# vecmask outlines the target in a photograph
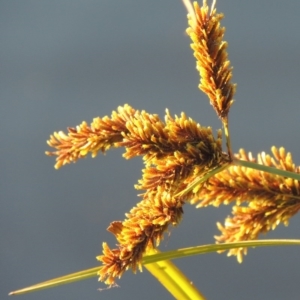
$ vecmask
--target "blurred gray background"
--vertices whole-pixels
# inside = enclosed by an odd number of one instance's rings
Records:
[[[0,299],[7,299],[10,291],[56,277],[99,265],[94,256],[100,255],[102,242],[107,241],[112,247],[116,240],[105,230],[112,220],[121,220],[139,199],[133,186],[141,176],[142,161],[140,157],[126,162],[121,156],[123,149],[109,151],[106,156],[100,154],[95,160],[90,157],[56,171],[53,167],[55,160],[44,155],[44,150],[49,150],[45,142],[53,131],[65,130],[67,126],[75,126],[84,121],[91,122],[94,117],[108,115],[121,104],[128,103],[137,109],[144,109],[163,117],[165,108],[169,108],[173,115],[183,111],[203,125],[219,129],[221,125],[205,96],[197,88],[199,78],[186,33],[186,12],[180,0],[152,1],[81,1],[75,0],[29,1],[2,1],[0,3],[0,138],[1,142],[0,177]],[[299,142],[299,92],[300,1],[262,0],[258,1],[218,0],[218,10],[225,13],[223,24],[227,28],[225,40],[229,42],[229,58],[234,68],[234,81],[239,84],[230,116],[230,124],[234,151],[242,147],[256,155],[260,150],[269,152],[272,145],[283,146],[292,153],[296,164],[300,163]],[[234,259],[216,253],[174,261],[209,299],[298,299],[300,268],[299,247],[277,247],[251,250],[241,266]],[[106,287],[94,278],[85,281],[21,296],[17,299],[87,299],[172,299],[168,292],[145,270],[135,275],[129,270],[118,283],[120,287],[102,291],[97,290]],[[230,207],[197,209],[186,204],[184,218],[179,228],[173,228],[160,247],[161,251],[215,242],[213,236],[217,234],[216,221],[222,222],[231,211]],[[283,225],[263,238],[299,238],[300,218],[295,215],[287,229]]]

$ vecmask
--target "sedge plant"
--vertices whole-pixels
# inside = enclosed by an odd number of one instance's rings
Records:
[[[188,26],[187,33],[192,41],[191,45],[196,61],[196,67],[200,75],[199,89],[205,93],[222,124],[223,130],[219,130],[215,137],[212,129],[201,125],[184,114],[173,116],[167,109],[164,121],[157,115],[135,109],[127,104],[119,107],[109,116],[95,118],[89,126],[85,121],[74,128],[69,128],[67,133],[60,131],[51,135],[47,144],[55,150],[46,152],[47,155],[56,157],[56,169],[85,157],[90,153],[94,158],[100,152],[104,153],[115,146],[125,148],[124,158],[128,159],[141,155],[144,162],[143,176],[134,187],[140,191],[138,204],[125,214],[124,221],[112,221],[107,230],[116,237],[117,245],[113,248],[103,241],[103,252],[96,259],[101,263],[97,267],[50,280],[10,293],[15,295],[98,276],[99,280],[112,287],[128,268],[135,272],[143,267],[153,274],[176,299],[206,299],[201,293],[170,260],[214,251],[223,252],[228,249],[228,255],[234,255],[240,263],[250,247],[285,245],[300,245],[300,240],[257,240],[260,234],[274,229],[281,223],[287,225],[291,217],[300,210],[300,167],[295,165],[292,159],[292,155],[283,148],[271,147],[271,154],[259,153],[256,158],[242,149],[236,154],[232,153],[229,125],[229,113],[237,86],[232,81],[232,68],[228,59],[227,44],[224,40],[225,29],[220,23],[224,14],[217,13],[215,0],[209,7],[206,0],[201,5],[184,0],[188,13]],[[233,204],[232,216],[226,218],[224,224],[216,223],[221,235],[215,237],[217,244],[192,247],[161,253],[158,247],[169,227],[179,225],[183,215],[183,208],[186,203],[195,204],[197,208]],[[222,141],[225,137],[226,150],[222,148]]]

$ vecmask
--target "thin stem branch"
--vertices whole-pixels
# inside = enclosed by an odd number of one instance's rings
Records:
[[[232,162],[233,165],[239,166],[243,166],[249,168],[255,169],[261,171],[273,174],[280,176],[294,179],[300,181],[300,174],[292,172],[279,169],[272,167],[267,166],[252,162],[241,160],[234,158]]]
[[[290,239],[271,239],[269,240],[257,240],[237,242],[220,244],[213,244],[197,246],[187,248],[179,249],[161,253],[160,252],[152,255],[148,255],[143,258],[143,265],[151,264],[165,260],[169,260],[173,259],[202,254],[243,247],[255,247],[278,246],[289,246],[296,245],[300,246],[300,240]],[[97,266],[86,270],[70,274],[57,278],[53,279],[18,290],[9,293],[9,295],[18,295],[27,293],[56,286],[73,282],[86,279],[97,276],[97,275],[101,268],[101,266]],[[160,268],[160,271],[164,271],[164,269]],[[202,299],[200,298],[191,298],[194,299]]]
[[[233,156],[231,144],[230,134],[229,129],[229,125],[228,116],[224,117],[226,118],[222,118],[222,122],[224,127],[224,131],[226,139],[226,144],[229,157],[230,161],[233,157]]]
[[[229,162],[222,165],[220,165],[211,170],[202,177],[198,178],[191,183],[188,187],[177,194],[174,196],[183,196],[187,194],[187,193],[191,191],[198,186],[202,184],[206,181],[211,177],[227,168],[230,164]]]
[[[226,250],[244,247],[248,248],[253,247],[260,247],[283,246],[300,246],[300,239],[267,239],[265,240],[254,240],[248,241],[230,242],[218,244],[213,244],[203,245],[185,248],[160,253],[153,255],[145,256],[143,259],[143,265],[155,262],[159,260],[163,260],[168,259],[168,260],[197,255],[204,254]]]
[[[80,271],[66,275],[56,278],[45,281],[28,287],[14,291],[9,293],[9,295],[19,295],[23,294],[37,291],[49,288],[55,287],[66,284],[91,278],[97,276],[99,271],[102,267],[101,266],[97,266],[86,270]]]

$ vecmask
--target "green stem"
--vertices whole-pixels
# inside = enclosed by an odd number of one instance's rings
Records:
[[[147,256],[143,258],[143,264],[153,263],[160,260],[164,260],[168,259],[168,260],[197,255],[226,250],[237,248],[246,247],[246,248],[255,247],[280,246],[289,246],[296,245],[300,246],[300,240],[296,239],[271,239],[267,240],[257,240],[247,241],[235,242],[220,244],[213,244],[203,245],[186,248],[165,252],[153,255]]]
[[[14,291],[9,293],[9,295],[19,295],[44,289],[50,288],[66,284],[91,278],[97,276],[102,267],[101,266],[97,266],[89,269],[73,273],[59,277],[42,282],[22,289]]]
[[[224,132],[226,139],[226,144],[229,157],[231,160],[233,157],[233,156],[231,144],[230,134],[229,129],[228,116],[224,117],[226,118],[222,118],[222,122],[224,127]]]
[[[227,168],[230,164],[231,163],[226,163],[222,165],[220,165],[218,166],[206,173],[203,177],[197,178],[190,184],[189,184],[187,188],[175,195],[176,197],[185,195],[189,192],[193,190],[193,189],[207,181],[209,178],[213,176]]]
[[[157,278],[160,283],[173,295],[175,299],[190,300],[190,299],[201,300],[205,300],[205,297],[200,293],[186,276],[169,260],[162,261],[158,261],[153,263],[146,264],[145,267],[153,276]],[[158,251],[152,252],[157,253]]]
[[[234,158],[232,163],[233,165],[242,166],[249,168],[255,169],[261,171],[284,177],[295,179],[300,181],[300,174],[292,172],[279,169],[272,167],[267,166],[252,162],[236,159]]]
[[[246,247],[255,247],[278,246],[296,245],[300,246],[300,240],[284,240],[279,239],[275,240],[258,240],[238,242],[221,244],[214,244],[198,246],[170,251],[146,256],[143,259],[143,265],[159,262],[164,260],[168,260],[190,256],[208,253],[215,252],[222,250],[227,250],[235,248]],[[96,267],[70,274],[57,278],[52,279],[35,285],[11,292],[9,295],[18,295],[65,284],[94,277],[96,277],[101,269],[101,265]],[[165,269],[160,268],[160,272],[164,272]],[[193,298],[196,299],[202,299],[200,298]]]

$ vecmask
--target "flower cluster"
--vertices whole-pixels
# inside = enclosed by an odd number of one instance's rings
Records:
[[[203,186],[198,195],[198,200],[192,200],[193,203],[198,203],[197,207],[204,207],[209,205],[218,206],[222,204],[226,205],[235,202],[232,211],[233,216],[226,218],[224,226],[219,223],[217,225],[222,234],[216,237],[216,241],[221,243],[226,242],[234,242],[257,239],[259,234],[275,229],[281,223],[287,226],[290,218],[300,210],[300,183],[296,180],[236,165],[232,165],[223,171],[210,178],[208,183]],[[286,153],[284,148],[271,147],[273,157],[263,152],[257,156],[257,160],[252,157],[251,153],[247,154],[242,148],[236,157],[238,159],[255,162],[259,164],[283,170],[300,173],[300,167],[295,166],[292,159],[291,153]],[[228,254],[237,256],[238,261],[242,262],[242,255],[247,253],[247,248],[239,248],[237,249],[231,249]]]
[[[200,207],[233,203],[233,216],[226,219],[224,225],[217,223],[222,235],[215,237],[218,243],[243,241],[256,239],[259,234],[273,229],[280,223],[287,225],[289,218],[300,210],[300,194],[299,181],[238,165],[237,160],[256,162],[254,158],[242,150],[234,157],[231,152],[228,124],[228,114],[233,101],[236,85],[231,83],[232,69],[227,58],[227,43],[223,41],[225,29],[219,24],[223,14],[217,14],[213,4],[210,10],[205,0],[200,8],[196,1],[193,7],[188,0],[184,0],[189,12],[188,18],[190,27],[186,30],[192,41],[192,47],[201,79],[199,87],[208,96],[213,107],[223,123],[228,153],[222,152],[222,133],[219,129],[216,139],[210,127],[202,127],[183,113],[173,118],[167,109],[164,122],[157,115],[133,109],[130,105],[125,105],[112,113],[111,117],[95,118],[90,125],[85,122],[75,128],[68,128],[68,133],[56,132],[50,137],[48,143],[55,151],[46,151],[47,155],[56,156],[55,168],[74,162],[90,153],[94,158],[99,151],[104,152],[113,147],[124,147],[126,152],[122,155],[127,159],[137,156],[142,156],[145,164],[142,177],[134,188],[143,191],[140,202],[127,213],[124,221],[113,221],[107,229],[116,237],[118,243],[116,249],[112,249],[103,242],[103,254],[96,258],[101,261],[103,266],[99,272],[100,279],[110,285],[130,267],[135,271],[141,267],[142,257],[150,249],[158,246],[169,226],[176,226],[182,218],[184,203],[189,202]],[[262,153],[258,156],[257,163],[263,165],[300,174],[300,169],[293,164],[291,154],[282,149],[272,147],[273,157]],[[238,261],[242,261],[242,255],[247,253],[245,248],[229,250],[229,255],[237,255]]]
[[[97,258],[103,262],[103,267],[99,273],[101,280],[105,280],[107,284],[112,284],[115,278],[121,276],[124,271],[130,267],[134,270],[141,264],[141,260],[148,247],[154,247],[158,245],[169,225],[177,225],[181,218],[183,211],[182,207],[184,203],[194,197],[198,190],[197,188],[181,197],[177,195],[187,188],[191,182],[218,166],[228,163],[228,155],[222,152],[221,130],[215,140],[211,128],[202,127],[182,113],[180,117],[172,118],[168,110],[165,117],[165,122],[161,121],[158,116],[135,110],[127,104],[112,113],[111,117],[95,118],[89,127],[85,122],[75,128],[68,128],[68,134],[60,132],[51,136],[48,144],[57,150],[52,152],[47,151],[47,155],[56,155],[56,168],[86,156],[89,152],[94,156],[100,151],[104,152],[111,147],[124,147],[126,151],[123,156],[128,159],[139,155],[143,156],[145,167],[143,171],[143,178],[137,183],[136,188],[145,191],[140,202],[126,215],[126,219],[122,222],[112,222],[108,230],[116,236],[119,248],[111,250],[107,244],[103,243],[103,255]]]
[[[185,202],[198,199],[202,184],[197,184],[197,180],[216,168],[228,165],[231,160],[230,156],[222,151],[222,132],[218,131],[217,139],[213,136],[211,128],[202,127],[182,113],[180,117],[172,118],[167,109],[164,123],[158,116],[134,110],[130,105],[125,105],[112,113],[112,117],[95,118],[90,126],[85,122],[75,128],[68,128],[68,133],[56,132],[49,138],[48,145],[55,148],[53,152],[47,151],[46,155],[57,156],[55,168],[74,162],[90,153],[95,157],[99,151],[104,152],[113,147],[124,147],[127,151],[122,155],[127,159],[137,156],[143,156],[145,167],[142,178],[134,188],[144,191],[141,201],[126,215],[126,219],[122,222],[118,221],[112,222],[108,229],[116,238],[118,242],[118,248],[111,250],[107,244],[103,242],[103,255],[98,257],[104,267],[99,271],[100,279],[109,284],[113,284],[115,278],[120,276],[130,267],[135,271],[141,264],[142,257],[148,248],[152,248],[158,245],[169,225],[177,225],[181,219],[183,211],[182,207]],[[196,3],[189,17],[189,23],[191,27],[187,30],[193,41],[192,47],[197,59],[197,67],[202,77],[200,87],[208,96],[219,117],[226,119],[235,89],[235,85],[230,84],[231,74],[231,69],[227,60],[226,43],[221,41],[225,30],[219,26],[222,15],[217,15],[214,8],[210,14],[205,0],[201,9]],[[192,184],[193,188],[189,189]]]

